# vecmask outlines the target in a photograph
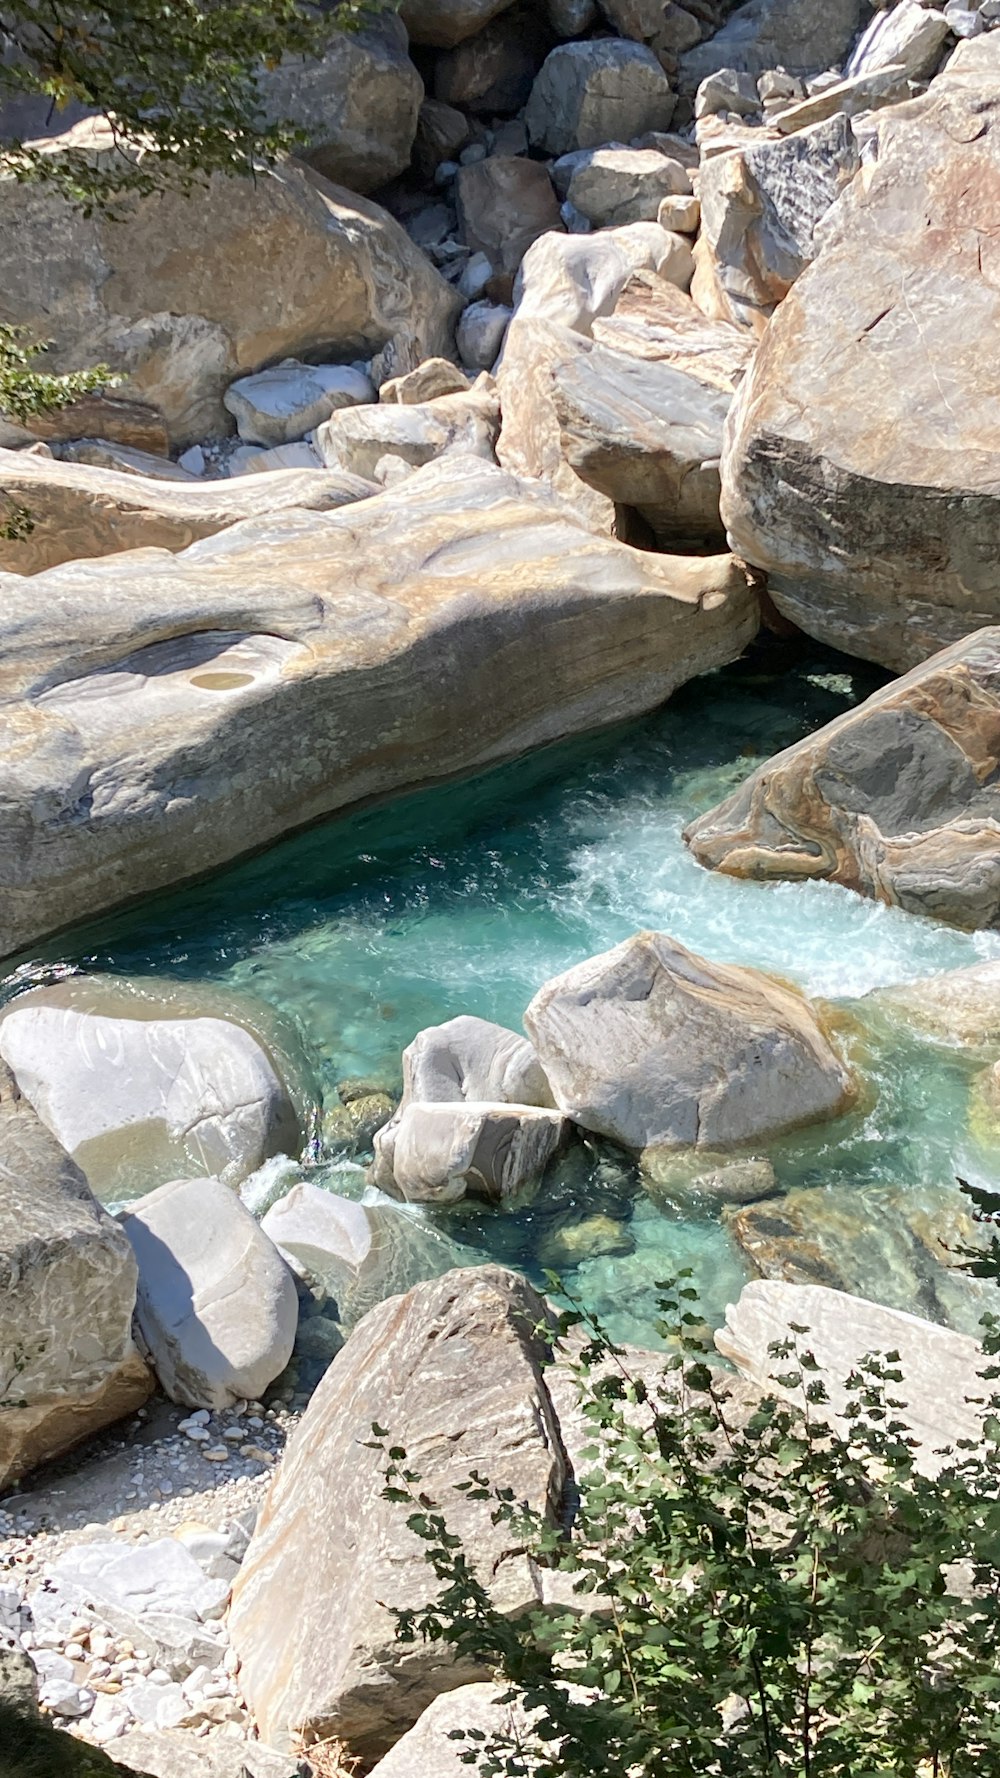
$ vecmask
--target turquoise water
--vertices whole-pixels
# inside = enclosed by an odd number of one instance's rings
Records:
[[[833,717],[883,682],[877,670],[819,653],[775,672],[747,663],[699,680],[641,724],[557,747],[471,780],[419,794],[313,829],[213,879],[56,941],[10,972],[6,994],[74,967],[239,989],[269,1003],[294,1027],[319,1092],[333,1102],[337,1080],[352,1074],[398,1082],[400,1050],[421,1027],[465,1011],[519,1028],[525,1005],[546,977],[646,926],[658,926],[709,958],[781,971],[812,994],[849,1002],[875,988],[1000,955],[1000,935],[964,934],[868,903],[830,884],[768,885],[735,882],[699,869],[680,842],[684,823],[733,788],[757,763]],[[673,1211],[652,1201],[621,1156],[578,1149],[530,1204],[507,1212],[460,1208],[426,1214],[471,1260],[494,1254],[538,1276],[553,1233],[597,1211],[617,1224],[619,1250],[563,1268],[567,1280],[624,1338],[651,1338],[658,1279],[686,1264],[695,1269],[709,1318],[716,1322],[750,1271],[731,1235],[714,1214]],[[910,1205],[937,1203],[956,1169],[988,1181],[1000,1159],[978,1149],[964,1127],[972,1066],[967,1059],[863,1024],[846,1035],[868,1083],[864,1104],[850,1116],[785,1140],[771,1151],[780,1189],[854,1195],[851,1213],[881,1229],[900,1218],[883,1194],[903,1191]],[[868,1291],[917,1308],[906,1266],[894,1277],[889,1256]],[[358,1195],[362,1172],[313,1154],[314,1176]],[[857,1266],[871,1264],[862,1228]]]

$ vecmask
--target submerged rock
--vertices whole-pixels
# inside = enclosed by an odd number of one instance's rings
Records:
[[[878,113],[878,157],[851,185],[824,224],[822,250],[775,314],[734,407],[723,469],[723,514],[734,549],[768,574],[771,595],[784,615],[824,643],[901,671],[1000,615],[1000,498],[997,491],[995,432],[1000,370],[983,345],[1000,327],[1000,272],[992,255],[1000,160],[1000,35],[991,33],[961,45],[925,96]]]
[[[897,986],[875,990],[862,1001],[862,1009],[872,1008],[912,1028],[917,1034],[948,1045],[971,1049],[1000,1046],[1000,961],[990,961]]]
[[[108,555],[131,549],[159,548],[175,552],[251,517],[278,516],[291,510],[330,511],[376,492],[372,483],[343,472],[321,471],[318,457],[315,469],[278,468],[254,477],[252,482],[228,479],[206,483],[157,478],[0,449],[0,497],[29,511],[32,524],[23,536],[5,537],[0,531],[0,568],[28,576],[69,561]]]
[[[10,717],[0,761],[0,952],[145,892],[192,877],[354,801],[443,778],[654,707],[695,674],[737,657],[758,627],[758,600],[730,557],[661,558],[587,532],[550,491],[474,458],[456,457],[415,473],[398,488],[338,513],[249,521],[175,556],[154,551],[65,566],[34,577],[0,576],[4,625],[18,640],[0,664],[0,702]]]
[[[776,1188],[775,1170],[767,1157],[736,1155],[695,1149],[688,1151],[654,1145],[643,1150],[640,1158],[641,1178],[650,1196],[680,1209],[695,1210],[715,1209],[725,1204],[751,1203],[772,1196]]]
[[[538,1601],[538,1575],[524,1557],[511,1551],[508,1528],[493,1523],[489,1504],[453,1490],[475,1467],[542,1514],[555,1509],[567,1468],[541,1366],[542,1344],[534,1329],[545,1321],[545,1304],[522,1278],[494,1267],[457,1272],[380,1305],[365,1318],[327,1372],[285,1453],[234,1588],[229,1630],[240,1660],[240,1684],[263,1736],[277,1745],[335,1737],[366,1761],[380,1756],[440,1692],[485,1676],[473,1663],[460,1663],[437,1643],[399,1644],[391,1608],[420,1607],[429,1597],[424,1546],[407,1527],[407,1511],[381,1498],[386,1459],[373,1444],[372,1423],[386,1427],[389,1445],[402,1445],[428,1496],[447,1503],[448,1521],[500,1609],[514,1612]]]
[[[878,900],[967,928],[992,927],[1000,922],[1000,689],[1000,628],[982,631],[938,655],[758,769],[728,800],[690,824],[684,836],[700,864],[740,877],[832,880]]]
[[[43,1460],[59,1455],[81,1439],[139,1408],[151,1393],[153,1378],[131,1339],[137,1280],[137,1265],[125,1234],[96,1202],[83,1175],[19,1093],[6,1069],[0,1067],[0,1328],[0,1488],[4,1488]]]
[[[657,1145],[716,1147],[742,1143],[838,1113],[850,1102],[854,1084],[809,1003],[796,989],[754,970],[708,963],[662,933],[646,932],[565,972],[540,988],[524,1017],[558,1106],[575,1122],[634,1150]]]
[[[298,1317],[298,1302],[293,1278],[283,1258],[230,1187],[213,1178],[171,1181],[129,1206],[120,1218],[138,1262],[137,1323],[159,1381],[168,1398],[193,1408],[221,1409],[237,1401],[258,1400],[291,1358]]]

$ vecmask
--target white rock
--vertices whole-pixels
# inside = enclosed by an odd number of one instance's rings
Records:
[[[190,447],[177,458],[178,466],[186,470],[189,474],[199,477],[205,475],[206,465],[205,455],[201,446],[196,444]]]
[[[130,1688],[126,1695],[130,1713],[133,1719],[141,1724],[152,1728],[167,1729],[179,1726],[191,1717],[192,1707],[181,1685],[173,1682],[163,1685],[148,1680]]]
[[[501,351],[512,312],[510,308],[483,300],[471,303],[465,310],[458,325],[456,336],[458,351],[463,364],[471,370],[492,370]]]
[[[226,468],[230,477],[263,474],[283,469],[322,469],[322,460],[311,442],[301,440],[266,449],[242,445],[228,457]]]
[[[287,358],[276,365],[231,383],[224,397],[224,405],[235,418],[241,439],[270,448],[300,439],[339,408],[374,401],[375,391],[370,378],[347,365],[311,365]]]
[[[274,1243],[290,1266],[299,1273],[315,1272],[331,1254],[355,1269],[359,1268],[371,1251],[372,1231],[368,1216],[363,1206],[305,1181],[297,1184],[267,1212],[261,1223],[262,1230]]]
[[[935,70],[950,28],[949,21],[943,12],[920,4],[920,0],[899,0],[898,4],[887,10],[878,10],[843,67],[846,78],[884,68],[891,64],[901,64],[910,79],[924,79]]]
[[[502,1203],[538,1178],[566,1136],[566,1120],[552,1110],[507,1103],[479,1103],[449,1104],[412,1101],[376,1135],[372,1179],[382,1189],[411,1202],[453,1203],[466,1196]]]
[[[472,255],[463,270],[458,283],[459,293],[469,301],[478,301],[493,275],[493,269],[490,259],[483,253],[479,252]]]
[[[548,234],[540,238],[527,252],[515,283],[515,321],[539,319],[557,322],[589,336],[594,319],[611,313],[629,279],[639,270],[652,270],[674,283],[690,279],[690,246],[653,222],[640,222],[588,236]]]

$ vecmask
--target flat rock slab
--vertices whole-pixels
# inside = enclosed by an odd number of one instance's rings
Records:
[[[654,707],[694,675],[737,657],[758,628],[757,599],[731,557],[664,558],[593,536],[551,491],[473,458],[454,457],[414,474],[394,490],[331,515],[298,513],[243,523],[176,556],[152,551],[65,566],[38,577],[0,576],[5,644],[0,665],[0,953],[142,893],[182,881],[359,799],[431,782]]]
[[[1000,207],[1000,36],[992,32],[960,46],[925,96],[878,113],[878,159],[853,181],[823,225],[821,251],[776,311],[733,410],[723,469],[722,512],[734,549],[768,574],[771,594],[783,614],[826,644],[901,671],[1000,616],[1000,494],[997,474],[996,415],[1000,398],[1000,360],[984,346],[1000,330],[1000,256],[995,245]]]
[[[1000,629],[983,630],[938,655],[758,769],[728,800],[691,823],[684,835],[698,862],[731,875],[759,880],[824,878],[872,898],[971,929],[1000,924],[1000,791],[995,780],[1000,763]]]
[[[199,1665],[216,1666],[221,1645],[207,1626],[222,1616],[229,1594],[229,1582],[210,1579],[178,1540],[169,1537],[138,1547],[112,1540],[80,1544],[67,1550],[48,1568],[45,1584],[28,1597],[38,1634],[82,1608],[91,1610],[104,1624],[146,1650],[174,1680],[183,1679]]]

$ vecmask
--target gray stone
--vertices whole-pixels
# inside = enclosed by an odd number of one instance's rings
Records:
[[[861,1360],[869,1354],[899,1353],[901,1380],[890,1386],[898,1414],[917,1441],[916,1467],[933,1475],[942,1465],[941,1451],[967,1438],[979,1443],[982,1436],[980,1417],[969,1397],[990,1392],[981,1380],[986,1362],[981,1345],[974,1339],[909,1314],[830,1289],[761,1280],[746,1285],[737,1304],[728,1306],[725,1327],[716,1334],[716,1346],[751,1382],[776,1394],[786,1393],[772,1381],[775,1369],[789,1370],[788,1361],[780,1364],[769,1355],[770,1344],[793,1338],[800,1350],[813,1353],[829,1397],[829,1408],[820,1411],[841,1422],[851,1399],[844,1385]],[[807,1334],[791,1333],[792,1326],[808,1328]]]
[[[98,979],[80,978],[19,997],[0,1017],[0,1054],[14,1072],[20,1089],[58,1140],[84,1167],[99,1189],[114,1191],[129,1175],[162,1180],[182,1166],[196,1173],[217,1175],[234,1186],[275,1153],[298,1151],[299,1122],[287,1090],[262,1042],[241,1024],[214,1017],[169,1017],[170,1002],[128,1001]]]
[[[0,1321],[0,1488],[5,1487],[43,1460],[60,1454],[83,1438],[140,1407],[152,1390],[152,1376],[133,1345],[132,1324],[138,1269],[125,1235],[94,1199],[84,1175],[47,1131],[4,1067],[0,1071]]]
[[[56,373],[103,361],[126,378],[122,393],[159,410],[172,442],[180,447],[227,429],[222,395],[235,376],[286,355],[322,350],[327,357],[350,359],[379,348],[404,327],[418,335],[421,358],[446,351],[458,306],[453,292],[392,218],[375,205],[331,185],[312,169],[288,160],[252,180],[216,175],[187,194],[176,186],[128,202],[112,221],[99,210],[88,216],[46,184],[5,181],[0,186],[0,256],[5,266],[4,319],[53,342],[45,368]],[[78,144],[110,143],[110,133],[85,123]],[[91,424],[80,431],[107,433]]]
[[[548,172],[542,164],[519,157],[494,156],[461,169],[456,179],[456,200],[461,239],[474,252],[485,252],[494,272],[516,273],[528,248],[541,235],[551,230],[562,231],[559,207]]]
[[[257,78],[265,115],[302,131],[301,156],[326,178],[355,192],[371,193],[406,169],[413,145],[423,90],[421,79],[407,53],[407,35],[399,19],[389,9],[369,12],[358,29],[334,32],[322,57],[285,56],[276,67],[263,70]]]
[[[431,1102],[494,1101],[552,1108],[551,1091],[532,1045],[522,1034],[474,1016],[461,1015],[442,1024],[421,1030],[403,1053],[403,1107],[413,1101]]]
[[[655,271],[671,282],[681,283],[690,273],[690,248],[652,221],[601,231],[596,237],[547,235],[535,243],[525,256],[515,284],[515,316],[518,321],[542,320],[561,324],[588,336],[597,317],[610,314],[633,274],[641,270]]]
[[[679,53],[698,43],[703,35],[701,23],[692,10],[668,0],[601,0],[601,9],[620,35],[645,44],[656,54],[673,63]],[[706,8],[700,7],[701,16],[706,16]]]
[[[832,880],[876,900],[972,929],[1000,924],[1000,730],[1000,629],[981,631],[924,664],[758,769],[729,799],[691,824],[684,835],[699,863],[737,877]]]
[[[501,1610],[516,1612],[539,1600],[538,1572],[511,1548],[508,1529],[493,1522],[489,1504],[452,1490],[475,1466],[542,1514],[556,1509],[567,1468],[540,1363],[542,1348],[534,1329],[545,1320],[545,1305],[523,1279],[493,1266],[457,1272],[379,1305],[359,1325],[322,1380],[285,1454],[234,1588],[229,1630],[241,1662],[240,1684],[264,1738],[279,1746],[333,1736],[369,1762],[386,1751],[439,1693],[485,1675],[433,1643],[398,1644],[391,1609],[423,1606],[429,1593],[424,1547],[406,1526],[406,1513],[382,1498],[383,1454],[372,1446],[372,1422],[386,1426],[390,1443],[402,1445],[428,1496],[448,1503],[448,1521]]]
[[[540,989],[525,1012],[525,1022],[560,1109],[578,1124],[634,1150],[656,1145],[717,1148],[746,1142],[833,1115],[848,1107],[853,1091],[852,1076],[835,1051],[813,1007],[797,990],[755,970],[707,963],[662,933],[644,932],[552,979]]]
[[[899,0],[895,6],[877,12],[855,46],[844,67],[844,74],[848,78],[885,69],[890,65],[900,66],[909,79],[920,80],[929,77],[936,69],[951,26],[945,12],[921,4],[916,0]]]
[[[710,40],[688,50],[681,58],[680,79],[682,90],[693,93],[705,78],[723,68],[758,74],[777,68],[793,75],[813,74],[840,63],[861,23],[862,0],[751,0],[736,10]]]
[[[417,468],[449,455],[472,456],[493,462],[500,418],[499,403],[493,388],[476,385],[463,393],[412,404],[390,404],[342,410],[317,429],[317,445],[327,466],[341,473],[372,477],[379,461],[388,453]]]
[[[512,4],[512,0],[403,0],[401,15],[411,40],[419,44],[448,49],[479,32],[495,17]]]
[[[104,556],[132,549],[164,549],[175,552],[251,517],[277,516],[292,511],[330,511],[368,496],[372,484],[340,472],[323,471],[316,456],[307,475],[294,468],[276,467],[247,487],[228,482],[186,483],[41,458],[25,452],[0,449],[0,491],[7,502],[27,508],[33,521],[25,537],[0,537],[0,569],[28,576],[70,561]]]
[[[230,385],[224,397],[224,405],[235,418],[241,439],[267,447],[302,439],[338,409],[374,401],[375,391],[368,376],[348,365],[308,365],[294,359],[286,359],[264,371],[239,379]]]
[[[191,1555],[173,1538],[168,1537],[134,1547],[122,1541],[106,1540],[77,1544],[62,1552],[47,1568],[44,1584],[28,1595],[36,1625],[44,1625],[52,1616],[86,1609],[119,1635],[146,1649],[153,1661],[174,1680],[182,1680],[199,1665],[217,1665],[221,1644],[207,1626],[223,1614],[229,1594],[228,1582],[208,1578]]]
[[[562,44],[549,54],[534,84],[524,118],[532,144],[554,155],[630,139],[647,131],[668,129],[676,101],[667,77],[653,53],[643,45],[608,38],[595,41]]]
[[[563,40],[584,35],[596,19],[598,10],[596,0],[546,0],[546,11],[549,23],[556,36]]]
[[[236,1401],[257,1400],[285,1368],[292,1354],[298,1317],[298,1300],[292,1275],[279,1252],[232,1189],[214,1178],[172,1181],[127,1207],[120,1217],[138,1262],[137,1324],[161,1386],[170,1399],[190,1407],[220,1409]]]
[[[755,74],[730,68],[720,68],[711,73],[701,83],[696,93],[694,108],[696,118],[715,113],[734,113],[741,116],[754,117],[759,114],[761,103]]]
[[[661,198],[690,192],[691,180],[686,170],[679,162],[652,151],[607,148],[595,150],[579,158],[569,180],[567,194],[569,202],[596,227],[615,227],[635,222],[656,220]]]
[[[123,474],[193,484],[199,478],[180,462],[174,462],[169,458],[100,438],[81,438],[67,441],[54,440],[51,446],[51,457],[59,461],[110,469]]]
[[[878,113],[879,159],[851,184],[822,227],[822,251],[776,312],[733,409],[723,466],[723,516],[736,551],[769,574],[770,594],[783,614],[823,642],[901,671],[1000,616],[1000,505],[992,440],[1000,377],[982,346],[1000,324],[1000,263],[993,257],[993,196],[1000,168],[1000,37],[993,32],[961,45],[925,96]]]
[[[434,70],[434,94],[440,100],[486,119],[516,113],[523,108],[551,42],[534,0],[511,6],[478,33],[437,57]]]
[[[224,1778],[301,1778],[302,1762],[298,1755],[290,1753],[281,1754],[257,1741],[247,1741],[222,1735],[200,1736],[176,1727],[167,1731],[135,1728],[114,1743],[115,1758],[146,1778]]]
[[[653,1146],[643,1150],[640,1160],[642,1182],[654,1199],[687,1214],[715,1210],[727,1203],[752,1203],[773,1196],[776,1188],[774,1167],[767,1158],[695,1149],[688,1151]]]
[[[408,1202],[454,1203],[467,1196],[502,1204],[536,1182],[567,1136],[566,1120],[555,1111],[507,1102],[448,1104],[412,1100],[375,1137],[375,1158],[370,1177],[379,1188]]]
[[[463,364],[472,371],[492,371],[500,354],[513,310],[504,306],[483,300],[469,304],[459,323],[456,336],[459,355]]]
[[[0,754],[0,954],[119,902],[206,871],[352,802],[476,767],[655,707],[690,677],[738,656],[758,626],[757,598],[730,557],[666,558],[601,539],[587,530],[549,489],[474,458],[455,456],[415,473],[400,487],[340,513],[248,521],[177,556],[148,552],[52,569],[45,577],[0,576],[4,632],[18,639],[0,655],[0,699],[13,716],[10,746]],[[417,408],[378,408],[381,415],[413,415]]]
[[[596,317],[591,327],[594,340],[641,361],[662,363],[696,378],[700,382],[731,394],[740,382],[753,355],[754,341],[750,332],[725,321],[710,321],[688,296],[667,279],[649,270],[639,270],[629,277],[609,314]]]
[[[827,120],[782,139],[718,155],[703,163],[699,183],[701,228],[694,252],[696,268],[691,288],[694,299],[707,316],[746,326],[757,334],[817,252],[820,223],[860,167],[859,149],[847,117],[839,112]]]
[[[469,121],[461,111],[435,98],[425,98],[420,107],[413,156],[414,165],[424,180],[431,180],[440,163],[454,160],[469,138]]]
[[[370,1255],[372,1247],[372,1225],[366,1209],[360,1204],[331,1193],[308,1181],[301,1181],[272,1206],[262,1219],[261,1228],[293,1269],[301,1274],[322,1272],[332,1258],[357,1273]]]

